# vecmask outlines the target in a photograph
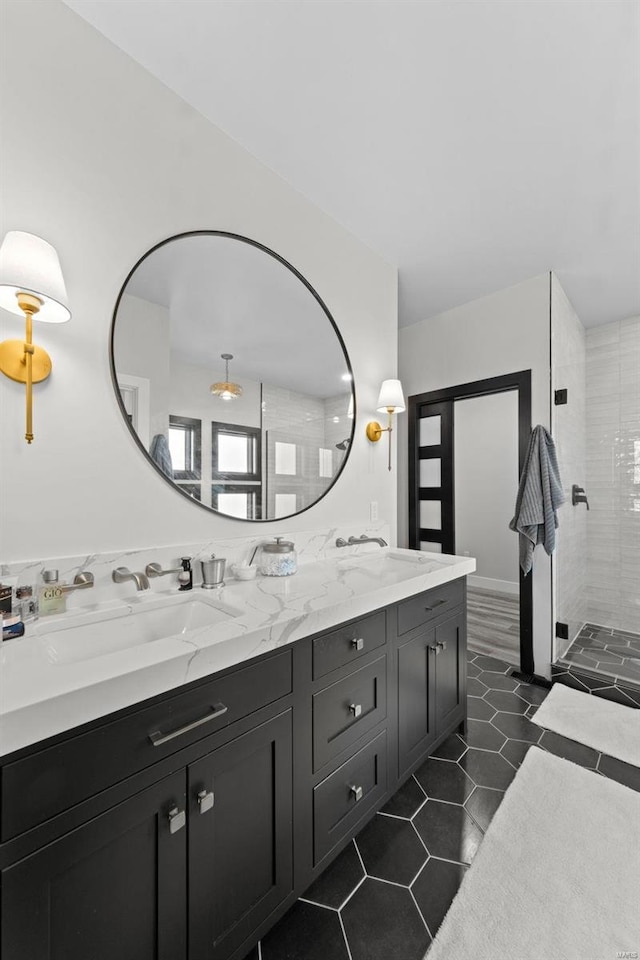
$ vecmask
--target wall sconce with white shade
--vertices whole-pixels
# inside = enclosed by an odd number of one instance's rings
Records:
[[[0,343],[0,370],[13,381],[26,384],[26,426],[25,439],[29,444],[34,440],[32,418],[32,385],[48,378],[52,368],[52,362],[46,351],[32,343],[32,322],[34,317],[44,322],[59,323],[68,321],[72,317],[68,307],[66,289],[57,253],[51,245],[37,236],[20,231],[9,231],[0,248],[0,307],[25,318],[26,331],[24,340],[8,340]]]
[[[372,421],[367,424],[366,431],[367,438],[372,442],[376,442],[380,440],[384,432],[388,432],[388,470],[391,471],[391,435],[393,428],[393,415],[404,412],[406,408],[401,382],[396,379],[389,379],[382,382],[377,405],[377,411],[382,413],[386,411],[388,415],[388,426],[384,428],[376,421]]]

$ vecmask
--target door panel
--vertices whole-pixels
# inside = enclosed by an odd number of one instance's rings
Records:
[[[436,627],[435,640],[437,653],[436,670],[436,734],[438,735],[448,726],[464,717],[464,700],[466,665],[466,659],[463,647],[464,614],[460,613]]]
[[[398,648],[398,680],[399,742],[399,776],[402,776],[425,751],[436,736],[435,723],[435,707],[433,693],[435,662],[435,632],[433,628],[426,628],[421,634]]]
[[[292,741],[291,714],[290,710],[211,753],[188,768],[190,822],[189,831],[189,960],[210,960],[229,955],[255,927],[267,917],[292,889]],[[205,794],[204,800],[200,803],[197,796]]]
[[[181,771],[122,803],[5,870],[2,875],[2,960],[129,960],[186,960],[186,827],[171,833],[168,814],[175,807],[185,810],[185,774]]]
[[[415,549],[428,549],[434,543],[433,552],[454,553],[453,456],[453,401],[435,403],[423,403],[412,409],[409,430],[409,480],[410,484],[409,505],[409,546]]]

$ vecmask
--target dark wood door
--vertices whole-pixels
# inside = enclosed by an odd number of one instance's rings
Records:
[[[214,960],[230,955],[278,905],[292,889],[292,716],[289,710],[230,742],[188,767],[189,810],[189,960]]]
[[[399,646],[397,678],[398,684],[398,720],[399,777],[403,775],[424,753],[435,738],[436,734],[434,688],[436,663],[435,631],[433,627],[425,627],[419,635]]]
[[[413,549],[453,554],[455,541],[454,520],[454,451],[453,434],[454,428],[453,401],[442,401],[410,405],[409,440],[409,546]]]
[[[185,773],[177,773],[115,807],[3,871],[1,891],[2,913],[2,960],[186,960],[186,884]]]
[[[463,721],[465,714],[466,662],[464,638],[464,612],[460,611],[449,619],[438,625],[435,629],[436,660],[435,665],[435,728],[437,737],[453,723]]]

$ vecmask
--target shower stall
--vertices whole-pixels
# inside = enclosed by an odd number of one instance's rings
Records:
[[[552,276],[551,342],[552,346],[552,424],[566,500],[560,512],[558,544],[553,563],[555,608],[553,674],[574,686],[595,692],[608,688],[606,696],[640,706],[640,317],[584,328],[556,279]]]

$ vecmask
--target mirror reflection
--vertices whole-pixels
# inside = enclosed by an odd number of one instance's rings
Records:
[[[252,241],[222,232],[184,234],[155,247],[132,270],[118,298],[112,328],[112,371],[122,411],[134,436],[154,467],[185,496],[219,513],[245,520],[268,520],[296,515],[318,501],[334,483],[348,456],[353,431],[354,399],[351,370],[342,339],[325,305],[301,275],[272,252]]]

